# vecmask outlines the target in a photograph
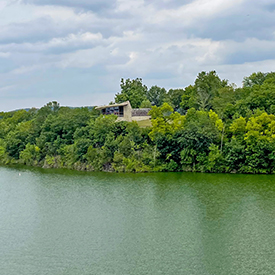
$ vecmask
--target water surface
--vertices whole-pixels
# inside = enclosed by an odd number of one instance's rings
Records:
[[[196,274],[200,275],[257,274],[275,274],[275,175],[230,175],[183,173],[129,174],[83,173],[68,171],[0,167],[0,274],[15,275],[48,274],[52,275],[71,274],[116,274],[120,275],[127,274],[139,275],[146,274]]]

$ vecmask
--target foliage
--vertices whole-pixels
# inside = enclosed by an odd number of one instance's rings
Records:
[[[174,112],[172,107],[167,103],[165,103],[160,107],[153,106],[152,110],[148,114],[151,115],[152,121],[152,130],[149,135],[150,136],[153,141],[154,139],[156,134],[161,133],[159,134],[170,135],[174,133],[184,125],[185,117],[181,115],[177,112]]]
[[[150,101],[147,99],[145,101],[144,99],[141,103],[140,108],[151,108],[151,106],[152,106]]]
[[[35,145],[30,145],[32,144],[28,143],[23,151],[20,152],[20,159],[22,162],[23,163],[29,165],[37,164],[39,162],[40,158],[40,149],[39,147]]]
[[[159,107],[160,106],[164,103],[165,98],[166,94],[166,90],[157,86],[152,86],[146,94],[147,98],[151,104],[151,105]]]
[[[121,86],[121,92],[115,95],[115,102],[118,103],[124,102],[126,101],[130,101],[132,108],[139,108],[141,104],[145,99],[146,101],[147,88],[146,86],[142,84],[142,80],[141,78],[137,78],[133,80],[128,79],[124,80],[125,79],[121,79],[121,83],[120,88]]]
[[[71,169],[103,171],[128,172],[172,171],[228,172],[233,173],[275,173],[275,73],[254,73],[250,76],[244,78],[243,87],[239,88],[225,80],[220,79],[215,71],[199,73],[194,84],[184,88],[166,90],[157,86],[153,86],[148,90],[139,78],[132,80],[121,80],[121,92],[115,96],[115,102],[130,100],[133,108],[153,106],[149,114],[152,118],[144,123],[118,121],[115,115],[100,115],[96,109],[62,107],[55,101],[48,103],[40,109],[22,110],[10,112],[0,112],[0,164],[20,163],[28,165],[57,168],[62,167]]]
[[[256,72],[258,73],[253,73],[248,77],[244,77],[243,82],[243,87],[253,87],[255,85],[262,85],[265,81],[266,79],[273,78],[275,77],[275,73],[274,72],[268,73]]]
[[[180,106],[183,94],[184,94],[184,90],[182,89],[170,89],[166,95],[165,94],[164,102],[166,102],[170,105],[176,110],[178,110]]]

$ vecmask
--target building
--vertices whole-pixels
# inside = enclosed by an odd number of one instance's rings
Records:
[[[129,101],[128,101],[121,103],[117,104],[113,104],[109,105],[101,106],[96,107],[97,110],[100,110],[103,115],[107,115],[112,114],[118,116],[118,121],[129,121],[127,122],[136,121],[149,120],[151,116],[147,115],[150,110],[150,108],[148,108],[132,109],[131,105]]]

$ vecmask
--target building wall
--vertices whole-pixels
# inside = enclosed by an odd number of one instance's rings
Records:
[[[125,117],[117,117],[117,120],[115,121],[129,121],[125,119]]]
[[[140,108],[136,109],[132,109],[132,117],[143,116],[148,116],[148,112],[152,109],[150,108]]]
[[[132,120],[132,108],[129,101],[129,104],[125,105],[127,106],[123,106],[124,110],[124,117],[123,117],[125,121],[131,122]]]

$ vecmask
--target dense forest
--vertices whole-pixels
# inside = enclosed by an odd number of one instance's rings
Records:
[[[112,115],[102,116],[96,109],[60,107],[59,103],[53,101],[38,109],[22,110],[0,113],[0,164],[12,164],[17,163],[48,168],[66,168],[79,170],[129,172],[174,171],[220,172],[237,173],[275,173],[275,73],[255,73],[243,79],[243,86],[239,88],[225,80],[220,79],[215,71],[199,73],[193,85],[183,88],[167,90],[157,86],[153,86],[149,89],[143,84],[141,78],[121,80],[121,91],[113,98],[117,103],[129,100],[133,108],[152,107],[150,113],[152,126],[141,128],[137,122],[116,122],[116,116]]]

